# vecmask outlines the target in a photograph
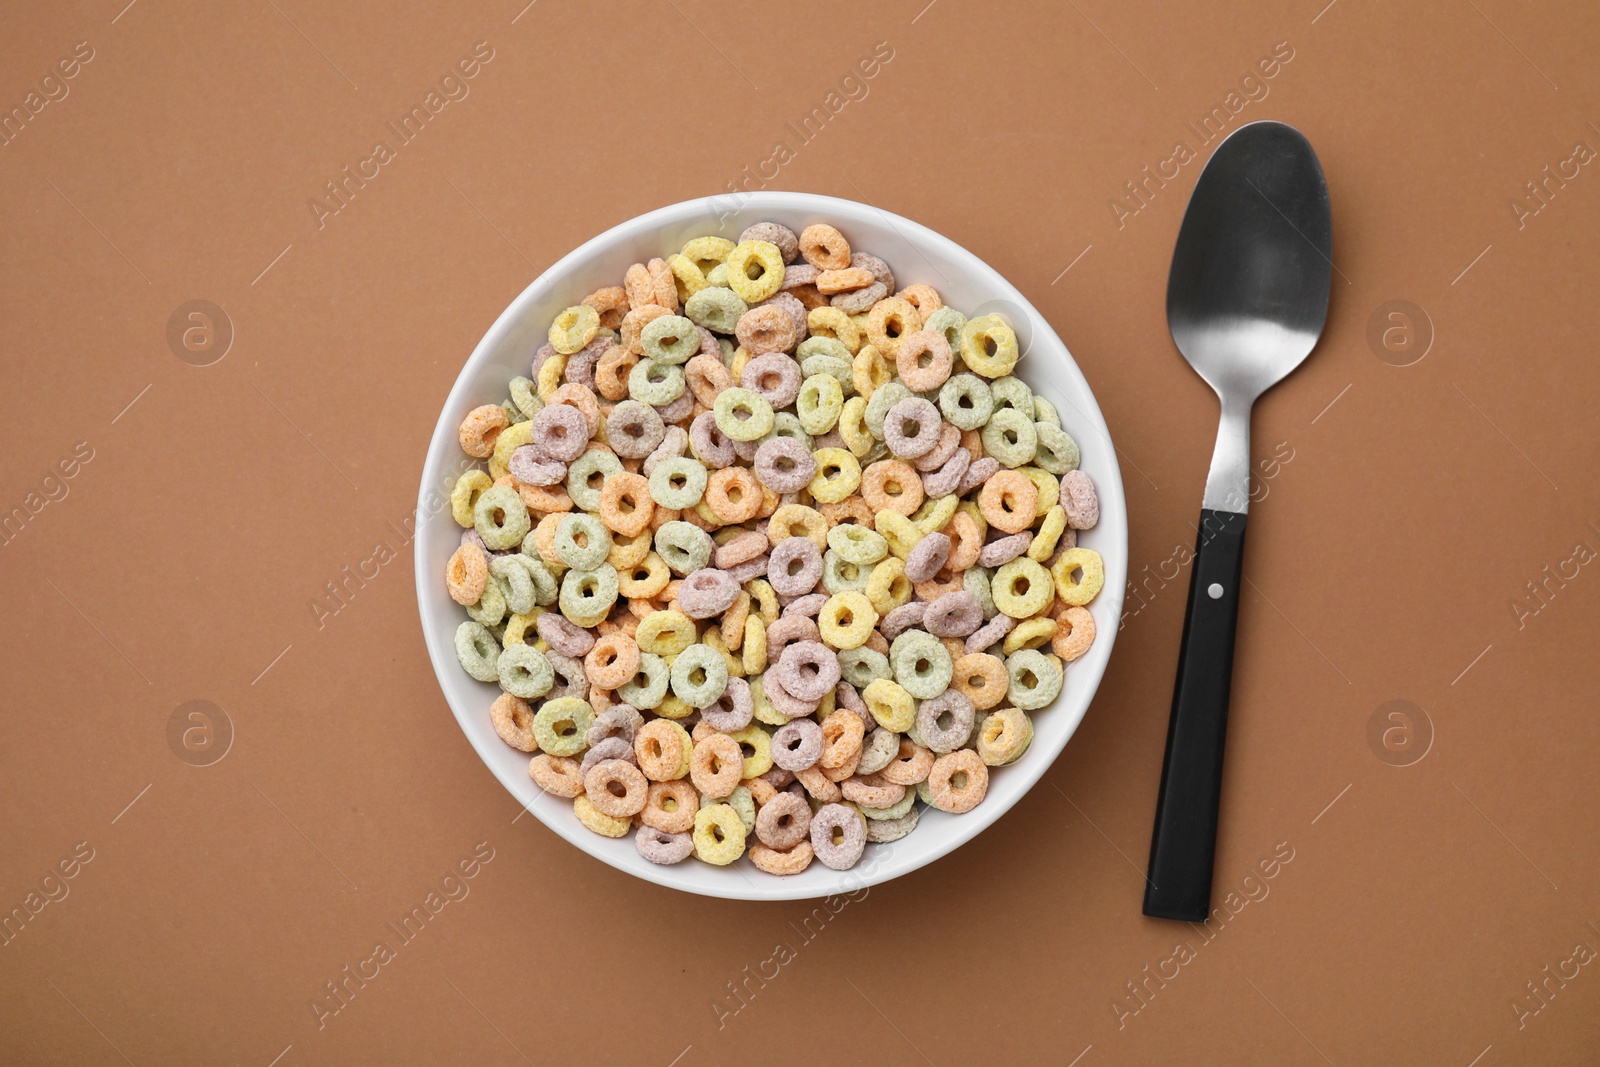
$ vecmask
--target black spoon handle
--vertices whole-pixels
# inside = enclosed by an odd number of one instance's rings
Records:
[[[1149,917],[1201,922],[1209,913],[1237,615],[1240,596],[1246,514],[1206,509],[1201,514],[1152,841],[1143,911]]]

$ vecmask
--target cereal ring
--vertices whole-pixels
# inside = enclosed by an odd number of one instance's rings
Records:
[[[813,542],[803,537],[788,537],[773,547],[768,562],[767,577],[774,590],[782,596],[797,597],[810,593],[821,579],[823,571],[822,554]]]
[[[738,320],[749,310],[749,304],[730,288],[709,287],[691,295],[684,305],[684,314],[696,325],[722,334],[733,334]]]
[[[957,689],[951,689],[936,697],[923,702],[918,710],[915,723],[929,750],[936,755],[941,755],[964,746],[971,736],[975,723],[975,708],[971,701]]]
[[[562,517],[556,528],[555,539],[556,554],[562,563],[577,570],[592,570],[604,564],[612,548],[611,534],[597,517],[586,513],[568,513]]]
[[[649,784],[642,772],[633,764],[624,759],[616,758],[598,761],[586,772],[584,780],[585,794],[591,804],[603,814],[616,818],[627,818],[641,811],[645,807]]]
[[[539,752],[539,746],[532,730],[533,711],[527,702],[513,694],[507,692],[501,694],[490,707],[491,722],[497,734],[510,746],[524,752]]]
[[[460,545],[447,563],[446,582],[449,594],[455,602],[464,606],[475,604],[481,599],[488,580],[488,566],[485,553],[474,544],[466,543]]]
[[[810,826],[811,843],[817,859],[830,868],[836,870],[847,870],[860,860],[866,841],[865,819],[853,809],[837,802],[824,805],[813,814]]]
[[[677,510],[692,508],[702,500],[708,483],[708,472],[706,467],[698,461],[685,457],[665,457],[655,468],[648,478],[648,487],[651,498],[659,507]]]
[[[827,545],[848,562],[866,566],[875,565],[888,555],[888,544],[882,535],[868,527],[857,523],[844,523],[833,527],[827,533]]]
[[[646,827],[670,834],[681,834],[691,830],[700,801],[696,790],[689,781],[682,779],[652,780],[648,787],[646,803],[640,812],[640,820]]]
[[[1099,516],[1099,504],[1096,488],[1090,477],[1080,470],[1073,470],[1064,474],[1061,479],[1062,500],[1061,504],[1065,511],[1068,525],[1077,530],[1091,529],[1097,524]]]
[[[611,401],[620,401],[627,397],[631,373],[639,361],[639,355],[620,345],[607,349],[595,366],[595,387],[602,396]]]
[[[537,486],[547,486],[559,484],[567,478],[567,464],[548,458],[536,445],[521,445],[511,453],[507,465],[514,482]]]
[[[532,731],[541,750],[555,756],[573,756],[587,748],[587,732],[594,719],[592,706],[585,701],[570,696],[545,701],[533,718]]]
[[[774,437],[762,442],[756,453],[753,466],[755,475],[761,484],[779,493],[796,493],[805,488],[816,474],[817,465],[814,456],[802,443],[785,437]]]
[[[822,607],[817,618],[820,636],[827,645],[838,650],[856,649],[865,644],[880,616],[866,595],[858,591],[844,590],[829,597]]]
[[[1093,617],[1085,607],[1073,606],[1067,608],[1058,620],[1056,633],[1051,642],[1051,650],[1067,662],[1076,661],[1090,648],[1096,636],[1096,627]]]
[[[687,859],[694,851],[693,835],[687,832],[669,833],[647,825],[640,828],[635,835],[635,847],[640,856],[650,862],[662,865],[672,865]]]
[[[457,524],[465,528],[474,527],[474,514],[477,498],[493,484],[492,480],[484,471],[475,469],[464,472],[457,480],[451,491],[450,500],[452,515]]]
[[[659,414],[650,406],[634,400],[626,400],[616,405],[606,419],[605,428],[608,443],[618,456],[626,458],[643,458],[659,447],[665,436],[666,428]]]
[[[854,776],[842,782],[841,791],[845,799],[863,808],[886,809],[903,803],[908,791],[905,786],[884,780],[880,774]]]
[[[724,262],[727,270],[727,284],[739,297],[748,303],[755,303],[772,296],[782,288],[785,280],[785,266],[782,254],[776,245],[765,241],[751,240],[739,242],[728,254]]]
[[[759,727],[753,724],[728,735],[739,743],[744,756],[743,777],[747,779],[757,777],[771,768],[770,735]]]
[[[974,373],[991,380],[1011,374],[1018,360],[1017,338],[1012,328],[997,315],[990,314],[969,319],[961,329],[960,350],[963,361]]]
[[[625,471],[608,477],[600,493],[599,512],[601,521],[612,530],[627,536],[635,536],[649,526],[655,510],[655,504],[649,493],[649,482],[640,475]]]
[[[896,368],[901,379],[908,388],[919,394],[940,388],[949,380],[954,364],[954,357],[950,346],[942,334],[934,330],[923,328],[903,337],[895,356]]]
[[[939,756],[934,762],[927,779],[929,803],[943,811],[959,814],[972,810],[986,796],[988,781],[988,768],[974,750],[964,748]]]
[[[727,734],[714,732],[695,744],[692,749],[690,776],[693,785],[705,796],[720,799],[728,796],[740,784],[743,759],[739,743]]]
[[[491,580],[486,583],[484,593],[477,604],[467,607],[466,612],[470,620],[488,627],[498,626],[505,617],[507,606],[501,585],[498,581]]]
[[[965,648],[969,653],[984,651],[1005,637],[1016,624],[1014,617],[999,612],[995,616],[968,637],[965,643]]]
[[[693,572],[684,580],[679,592],[680,611],[690,619],[706,619],[726,611],[737,600],[740,590],[738,583],[725,572],[711,568],[702,568]]]
[[[541,753],[531,758],[529,766],[529,774],[536,786],[544,792],[566,798],[574,798],[582,794],[584,787],[579,762],[574,759]]]
[[[995,656],[979,652],[965,655],[957,659],[953,666],[952,689],[968,699],[977,710],[986,710],[999,704],[1006,696],[1009,686],[1009,676],[1004,662]]]
[[[849,243],[836,227],[823,223],[817,223],[806,227],[799,236],[798,245],[800,255],[819,271],[844,269],[850,266],[851,250]]]
[[[641,652],[635,675],[614,691],[625,702],[637,708],[650,709],[658,707],[666,696],[670,683],[670,668],[664,659],[652,653]]]
[[[1034,462],[1043,469],[1055,475],[1063,475],[1077,468],[1081,458],[1078,445],[1064,430],[1043,422],[1035,422],[1037,449]]]
[[[575,460],[587,450],[590,433],[588,419],[577,407],[566,403],[547,404],[531,421],[531,444],[547,458],[568,464]]]
[[[735,246],[735,242],[717,236],[705,236],[692,239],[684,244],[681,253],[703,272],[707,272],[724,261],[727,255]]]
[[[1055,592],[1050,573],[1040,564],[1026,557],[1020,557],[1005,564],[998,569],[991,581],[991,591],[996,608],[1015,619],[1025,619],[1044,611],[1048,606]]]
[[[713,542],[706,532],[691,524],[678,519],[664,524],[655,533],[655,550],[674,573],[685,576],[708,565],[713,553]]]
[[[702,709],[701,722],[717,730],[728,733],[738,732],[750,724],[754,709],[753,697],[750,686],[742,677],[729,676],[723,693],[716,701]]]
[[[1093,550],[1074,547],[1063,552],[1052,567],[1050,572],[1054,580],[1056,594],[1066,603],[1075,606],[1083,606],[1092,601],[1104,585],[1104,566],[1100,555]],[[1074,574],[1082,575],[1075,581]]]
[[[993,414],[994,406],[992,391],[987,383],[972,374],[962,373],[949,378],[940,389],[939,408],[944,417],[961,430],[976,430],[985,425]]]
[[[838,655],[842,678],[854,687],[863,688],[878,679],[889,679],[891,675],[887,655],[865,646],[842,651]]]
[[[788,850],[799,845],[809,837],[812,814],[810,807],[803,799],[787,792],[781,792],[776,795],[761,808],[756,817],[755,834],[762,843],[773,849]]]
[[[824,448],[816,451],[814,455],[817,465],[817,473],[807,487],[813,498],[820,503],[831,503],[840,501],[854,493],[860,485],[862,474],[860,464],[850,452],[839,448]]]
[[[1057,622],[1052,618],[1041,615],[1020,622],[1005,638],[1002,643],[1002,652],[1007,655],[1025,648],[1040,648],[1051,641],[1057,630]]]
[[[861,268],[847,267],[842,269],[832,269],[819,271],[815,284],[819,292],[827,296],[864,288],[874,283],[875,279],[869,270]]]
[[[895,639],[891,646],[889,658],[896,682],[910,695],[919,699],[930,699],[949,688],[953,672],[951,656],[938,639],[923,630],[908,630]]]
[[[659,362],[646,358],[639,361],[631,370],[628,377],[628,392],[631,397],[647,404],[658,407],[672,404],[686,394],[686,379],[683,367]]]
[[[729,524],[748,521],[756,516],[762,506],[763,498],[760,484],[750,469],[742,467],[726,467],[715,471],[709,476],[703,502],[720,522]]]
[[[952,544],[951,539],[943,533],[932,533],[922,538],[913,548],[904,565],[904,571],[906,578],[914,583],[927,581],[933,578],[945,565],[950,555]]]
[[[1014,468],[1033,462],[1037,452],[1037,437],[1034,422],[1015,410],[1001,408],[996,410],[982,430],[982,442],[987,453],[1006,466]]]
[[[1026,750],[1034,737],[1034,727],[1027,714],[1018,708],[1010,707],[997,710],[985,718],[976,738],[976,752],[987,766],[1002,766],[1016,761]]]
[[[764,844],[757,843],[750,846],[749,853],[752,864],[765,873],[780,876],[799,874],[806,869],[814,857],[814,850],[809,840],[804,840],[787,851],[775,850]]]
[[[819,701],[838,684],[841,674],[835,652],[818,641],[808,640],[793,643],[784,648],[779,661],[779,676],[783,689],[800,700],[810,702]]]
[[[815,765],[823,752],[824,740],[821,728],[814,720],[807,718],[797,718],[778,729],[772,736],[770,749],[773,763],[780,768],[791,771],[800,771]]]
[[[647,599],[662,593],[671,580],[671,575],[667,564],[658,554],[650,552],[638,563],[618,571],[618,594],[632,601]]]
[[[878,725],[893,732],[902,732],[914,722],[915,705],[912,696],[897,682],[884,678],[878,678],[866,685],[861,694]]]
[[[864,342],[864,337],[859,327],[840,309],[830,306],[811,309],[807,315],[807,329],[810,335],[835,339],[852,355],[858,354]]]
[[[979,505],[984,519],[992,526],[1007,533],[1017,533],[1027,529],[1037,516],[1038,490],[1026,476],[1015,471],[1004,470],[997,472],[984,483],[979,498]]]
[[[743,823],[736,811],[727,803],[718,803],[701,808],[695,815],[693,833],[694,853],[701,861],[721,866],[732,863],[742,855],[745,847],[746,833]]]
[[[881,282],[875,282],[868,287],[825,297],[818,294],[818,299],[828,302],[841,311],[851,315],[861,315],[880,301],[888,294],[888,287]]]
[[[983,547],[977,559],[979,565],[992,568],[1001,567],[1023,556],[1027,551],[1034,538],[1031,532],[1024,531],[992,541]]]
[[[777,247],[785,263],[792,263],[799,253],[798,239],[793,231],[783,225],[768,221],[754,224],[746,228],[739,237],[739,242],[752,241],[760,241],[769,243]]]
[[[981,605],[973,594],[964,589],[944,594],[929,604],[923,620],[923,627],[934,636],[964,638],[978,629],[984,622]]]
[[[843,389],[835,375],[824,373],[813,373],[804,380],[795,401],[796,410],[802,427],[808,434],[825,434],[837,424],[843,408]]]
[[[907,835],[916,828],[920,815],[920,810],[909,806],[903,815],[896,817],[875,817],[865,809],[861,809],[868,817],[866,823],[866,838],[869,843],[885,843],[895,841]],[[908,791],[908,795],[914,802],[916,794]]]
[[[907,300],[892,297],[878,300],[867,313],[865,332],[868,341],[887,358],[898,361],[898,352],[902,339],[919,331],[923,326],[916,308]]]
[[[689,734],[681,725],[669,719],[655,719],[647,723],[636,732],[634,746],[639,768],[649,780],[656,782],[666,782],[684,778],[689,773],[692,744]]]
[[[763,399],[774,409],[786,407],[793,403],[799,392],[803,375],[799,364],[793,359],[781,352],[768,352],[751,358],[740,374],[740,381],[744,389],[755,393]]]
[[[715,423],[722,432],[736,442],[747,442],[759,440],[773,429],[773,408],[759,393],[740,387],[736,387],[724,391],[718,395],[714,408]]]
[[[479,494],[473,509],[474,527],[488,549],[496,551],[517,548],[531,528],[531,522],[526,505],[516,491],[508,486],[495,485]]]
[[[762,305],[749,310],[736,322],[735,333],[740,345],[754,357],[769,353],[784,353],[793,349],[797,342],[795,322],[791,314],[784,307],[773,305]]]
[[[913,585],[905,574],[905,565],[896,557],[891,556],[874,567],[865,584],[863,591],[875,610],[881,615],[886,615],[899,606],[909,601],[913,594]]]
[[[1062,666],[1052,657],[1033,649],[1021,649],[1009,656],[1006,661],[1009,683],[1008,694],[1014,707],[1025,710],[1036,710],[1053,701],[1060,691],[1063,680]]]
[[[510,425],[511,419],[499,405],[484,405],[470,411],[460,424],[458,438],[461,449],[470,456],[480,459],[489,458],[493,453],[496,441],[502,430]]]
[[[620,286],[611,286],[598,289],[583,298],[582,303],[595,309],[598,314],[601,329],[615,330],[620,326],[623,315],[629,307],[626,290]]]
[[[688,647],[673,660],[670,670],[671,691],[691,708],[700,709],[715,703],[725,692],[729,679],[728,664],[722,653],[703,644],[696,644]]]
[[[548,341],[558,354],[573,354],[588,345],[600,328],[599,313],[593,306],[580,304],[565,309],[557,315],[548,330]]]

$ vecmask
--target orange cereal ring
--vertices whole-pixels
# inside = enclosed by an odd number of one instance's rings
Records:
[[[858,495],[854,495],[844,500],[819,506],[821,513],[831,527],[843,524],[850,523],[872,528],[875,513],[868,503]]]
[[[951,686],[969,700],[977,710],[985,710],[996,706],[1005,697],[1009,683],[1009,676],[1004,663],[1000,658],[986,653],[974,653],[961,656],[954,662]]]
[[[909,517],[923,502],[925,495],[921,479],[915,470],[902,460],[878,460],[868,465],[862,473],[859,491],[861,497],[873,512],[894,511]]]
[[[806,227],[799,236],[800,253],[807,262],[821,270],[841,270],[850,267],[851,251],[849,243],[836,227],[823,223],[818,223]]]
[[[976,563],[984,543],[984,534],[970,514],[958,511],[942,531],[952,539],[952,548],[944,566],[953,572],[964,572]]]
[[[953,366],[953,353],[945,337],[937,331],[922,329],[903,337],[895,357],[897,371],[907,388],[919,393],[939,388],[950,376]]]
[[[982,516],[989,525],[1006,533],[1015,534],[1029,528],[1037,516],[1038,489],[1026,475],[1014,470],[1001,470],[986,480],[979,492],[979,505]]]
[[[845,799],[857,804],[871,808],[886,808],[898,803],[904,798],[906,791],[904,784],[890,782],[879,773],[851,778],[843,782],[841,790]]]
[[[856,267],[847,267],[840,269],[830,269],[821,271],[814,283],[819,293],[830,295],[864,288],[876,281],[871,271]]]
[[[720,624],[720,632],[726,649],[730,652],[738,651],[743,641],[746,621],[749,616],[752,599],[749,593],[741,591],[733,606],[724,612]]]
[[[842,709],[830,713],[822,722],[823,750],[817,764],[824,770],[840,768],[849,763],[853,769],[861,753],[865,732],[863,720],[854,712]]]
[[[912,786],[927,779],[934,762],[934,752],[902,736],[896,757],[878,772],[884,780],[902,786]]]
[[[688,732],[672,719],[658,718],[646,723],[637,730],[634,741],[635,752],[639,768],[650,781],[664,782],[682,779],[688,774],[692,746]]]
[[[539,789],[546,793],[566,798],[576,798],[584,792],[584,783],[580,762],[573,758],[552,756],[547,753],[541,753],[532,757],[529,766],[529,775]]]
[[[642,263],[635,263],[626,270],[623,285],[630,309],[636,309],[642,306],[656,303],[654,279],[646,265]]]
[[[925,283],[916,283],[901,290],[896,296],[909,302],[916,308],[923,322],[927,321],[932,314],[944,306],[944,302],[935,289]]]
[[[617,818],[629,817],[641,811],[646,803],[650,784],[638,768],[625,759],[603,759],[593,765],[584,777],[585,793],[592,805],[604,814]]]
[[[743,756],[739,742],[725,733],[713,732],[693,746],[690,769],[690,781],[703,795],[716,799],[727,797],[739,786],[742,776]]]
[[[447,588],[451,597],[456,603],[467,606],[478,603],[484,593],[488,576],[487,561],[482,550],[474,543],[467,542],[460,545],[447,563],[446,576]]]
[[[536,752],[540,750],[533,732],[533,710],[526,701],[509,693],[502,693],[490,707],[491,722],[497,734],[510,746],[524,752]]]
[[[500,432],[510,425],[510,419],[504,409],[497,405],[484,405],[470,411],[460,424],[458,435],[460,446],[467,455],[480,459],[488,459],[494,452],[495,442]]]
[[[764,778],[758,777],[743,780],[741,784],[751,792],[752,796],[758,805],[764,805],[778,794],[776,788]]]
[[[676,278],[667,262],[660,258],[652,258],[647,265],[647,270],[650,276],[654,303],[667,308],[671,312],[676,313],[679,308],[677,283]]]
[[[815,766],[794,772],[795,776],[810,796],[825,803],[834,803],[841,799],[842,793],[838,785],[828,778],[819,767]]]
[[[599,316],[600,327],[615,331],[619,329],[624,315],[629,308],[626,290],[620,286],[610,286],[598,289],[585,297],[580,302],[595,309]]]
[[[812,282],[789,287],[785,290],[797,298],[808,311],[830,306],[829,298],[821,294]]]
[[[568,382],[552,392],[547,404],[567,404],[576,408],[584,415],[588,425],[589,435],[592,437],[599,433],[601,428],[601,415],[597,399],[593,391],[585,386],[576,383]]]
[[[667,833],[685,833],[693,827],[695,814],[698,809],[699,797],[693,785],[688,780],[654,781],[648,787],[646,802],[639,814],[640,821],[645,825]]]
[[[649,526],[655,506],[648,490],[648,480],[641,475],[622,472],[607,479],[601,491],[599,515],[607,527],[627,536],[637,535]]]
[[[933,578],[912,584],[918,598],[930,603],[939,597],[951,592],[961,591],[964,587],[964,574],[953,572],[947,563]]]
[[[803,840],[788,850],[778,850],[761,843],[753,843],[748,850],[748,855],[753,865],[763,872],[779,876],[797,874],[806,869],[815,857],[814,848],[809,840]]]
[[[738,319],[735,328],[739,344],[753,357],[774,352],[787,352],[793,348],[796,342],[795,320],[783,307],[775,305],[762,305],[750,309]]]
[[[633,307],[624,318],[619,333],[620,344],[635,355],[643,355],[642,338],[643,328],[657,318],[671,313],[666,307],[652,303]]]
[[[722,391],[733,387],[733,379],[728,369],[719,358],[708,355],[697,355],[686,362],[685,377],[687,387],[699,403],[709,408],[714,404],[716,396]]]
[[[640,654],[637,644],[630,634],[614,632],[598,639],[584,658],[585,673],[591,685],[610,690],[614,690],[632,679],[638,670]]]
[[[1057,631],[1051,642],[1051,650],[1065,661],[1070,662],[1077,660],[1089,649],[1095,639],[1096,627],[1091,613],[1083,606],[1070,606],[1059,615]]]
[[[734,466],[713,471],[708,479],[703,499],[722,524],[733,524],[747,521],[755,517],[762,505],[761,487],[753,472],[748,468]]]
[[[595,374],[596,387],[607,400],[618,401],[626,399],[629,394],[628,380],[633,367],[639,362],[640,356],[621,344],[608,347],[596,365]]]
[[[867,312],[865,330],[868,341],[888,359],[897,359],[900,343],[905,336],[913,334],[921,329],[921,319],[915,307],[909,301],[891,296],[879,301]]]
[[[972,810],[986,795],[988,783],[988,769],[976,751],[969,749],[959,749],[936,758],[927,778],[927,791],[931,804],[943,811],[959,814]]]
[[[570,512],[573,508],[573,503],[565,489],[558,485],[549,487],[535,486],[517,482],[516,488],[519,495],[527,507],[542,512]]]

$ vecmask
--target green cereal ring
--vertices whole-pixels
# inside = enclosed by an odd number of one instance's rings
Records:
[[[729,283],[729,272],[726,262],[721,262],[706,273],[706,279],[709,286],[713,287],[726,288]],[[718,332],[733,332],[731,330]]]
[[[662,364],[675,365],[683,364],[700,349],[701,336],[694,322],[680,315],[663,315],[647,323],[640,334],[640,343],[646,358]]]
[[[594,719],[593,707],[586,701],[573,697],[561,697],[545,702],[535,714],[532,726],[534,737],[542,751],[553,756],[567,757],[577,755],[587,747],[586,735]]]
[[[716,396],[714,407],[715,425],[732,440],[742,442],[756,441],[772,430],[774,425],[774,414],[770,403],[758,393],[741,387],[732,387],[724,390]]]
[[[819,435],[828,432],[836,425],[843,408],[843,391],[836,377],[826,373],[819,373],[807,377],[801,385],[795,404],[801,426],[807,433]]]
[[[888,541],[873,529],[856,523],[843,523],[830,529],[827,536],[828,545],[844,561],[858,565],[870,567],[884,559],[888,554]]]
[[[509,610],[517,614],[529,614],[537,604],[537,590],[532,571],[534,561],[518,553],[495,557],[490,563],[489,572],[504,581],[505,587],[503,594]]]
[[[655,533],[654,542],[655,550],[673,573],[684,576],[709,565],[715,544],[705,531],[684,520],[673,520],[662,525]]]
[[[510,391],[512,402],[521,412],[521,419],[513,419],[513,422],[531,419],[545,405],[537,395],[535,383],[522,375],[512,379],[510,383]]]
[[[729,677],[728,662],[722,653],[704,644],[692,644],[675,658],[670,669],[670,681],[672,692],[691,708],[703,709],[716,702],[726,690]]]
[[[891,678],[891,672],[888,656],[863,646],[855,649],[840,651],[837,656],[842,678],[858,689],[863,688],[874,680]]]
[[[846,591],[852,591],[865,593],[870,575],[871,568],[856,564],[845,559],[838,553],[830,548],[824,555],[822,583],[824,587],[830,595]]]
[[[913,629],[900,634],[892,644],[889,658],[895,681],[916,699],[930,699],[948,690],[953,674],[953,665],[949,652],[939,640],[925,631]]]
[[[960,312],[946,304],[934,312],[924,322],[923,327],[942,334],[953,353],[960,353],[960,333],[966,322],[966,317]]]
[[[830,355],[817,354],[806,358],[801,364],[803,373],[809,376],[825,374],[833,378],[838,382],[843,393],[855,393],[852,363]]]
[[[616,696],[623,702],[641,710],[657,708],[666,696],[670,681],[670,670],[665,660],[656,654],[641,652],[636,676],[616,689]]]
[[[556,553],[561,562],[578,571],[588,571],[600,567],[606,560],[612,548],[612,535],[596,515],[576,512],[566,514],[558,523],[554,539]]]
[[[530,530],[531,524],[526,505],[516,491],[507,485],[489,487],[479,495],[473,510],[475,528],[487,548],[493,551],[501,551],[517,547]]]
[[[559,594],[559,584],[542,559],[527,555],[526,548],[520,557],[528,561],[526,565],[534,586],[536,606],[546,606],[555,602]]]
[[[869,433],[878,441],[884,441],[884,424],[889,410],[898,402],[911,396],[911,391],[897,380],[881,386],[874,391],[868,401],[864,417]]]
[[[1042,469],[1051,474],[1059,476],[1077,469],[1081,459],[1079,448],[1074,439],[1064,430],[1047,422],[1035,422],[1037,446],[1034,462]]]
[[[558,602],[562,614],[575,623],[585,626],[595,625],[612,609],[618,596],[618,576],[615,568],[603,562],[599,567],[587,571],[570,570],[563,576]]]
[[[688,457],[667,457],[658,463],[649,477],[649,495],[659,505],[668,509],[681,510],[692,508],[701,502],[708,482],[708,472],[703,463]]]
[[[684,306],[685,315],[695,324],[718,333],[733,334],[738,319],[748,311],[748,304],[729,288],[713,285],[690,296]]]
[[[833,336],[810,336],[799,344],[796,350],[796,359],[802,363],[814,356],[829,356],[842,361],[853,366],[853,356],[848,347]]]
[[[990,583],[993,602],[999,610],[1015,619],[1027,619],[1045,609],[1054,595],[1054,585],[1050,572],[1041,564],[1025,556],[1021,556],[1001,566],[995,573]]]
[[[985,620],[993,618],[998,612],[992,596],[991,576],[988,569],[978,566],[974,566],[966,571],[963,577],[963,589],[978,598]]]
[[[806,432],[799,417],[792,412],[786,411],[775,411],[773,429],[763,437],[762,442],[776,438],[785,438],[797,441],[809,451],[813,448],[813,442],[810,434]]]
[[[1060,693],[1063,679],[1063,670],[1059,660],[1034,649],[1020,649],[1005,659],[1009,677],[1008,698],[1015,707],[1024,710],[1035,710],[1049,704]]]
[[[868,843],[886,843],[895,841],[906,836],[916,829],[920,816],[920,809],[913,808],[900,818],[891,820],[887,819],[869,820],[865,823],[866,828],[865,837]],[[915,793],[908,789],[907,798],[916,799],[920,797],[920,792]],[[925,788],[925,782],[917,785],[916,789],[922,792]]]
[[[982,440],[986,453],[1007,467],[1014,468],[1031,463],[1037,454],[1037,437],[1035,425],[1029,418],[1015,409],[997,407],[982,431]]]
[[[1033,394],[1025,381],[1010,375],[996,379],[990,384],[995,410],[1012,409],[1023,415],[1029,422],[1037,421],[1034,413]]]
[[[765,697],[763,689],[763,679],[759,676],[748,679],[752,697],[754,710],[753,715],[756,721],[780,728],[789,722],[788,717],[777,711]]]
[[[983,426],[989,419],[994,409],[993,397],[989,385],[976,375],[960,374],[949,378],[940,389],[938,403],[943,416],[960,430],[973,430]]]
[[[858,805],[858,809],[865,818],[876,820],[887,820],[901,818],[909,812],[916,799],[916,795],[913,790],[907,789],[902,799],[893,805],[883,808],[874,808]]]
[[[745,827],[747,834],[754,834],[757,810],[753,795],[747,787],[740,785],[735,788],[731,794],[720,801],[733,809]],[[702,806],[712,798],[702,797]]]
[[[1059,414],[1053,404],[1041,396],[1035,394],[1033,400],[1034,405],[1033,416],[1035,423],[1047,423],[1054,427],[1059,428],[1061,424]]]
[[[566,489],[575,506],[584,510],[594,512],[599,510],[600,494],[605,481],[622,472],[623,468],[619,459],[611,452],[596,449],[585,452],[569,465]]]
[[[466,612],[472,620],[488,627],[496,626],[504,619],[508,605],[504,589],[497,578],[492,577],[485,585],[485,589],[478,603],[467,607]]]
[[[648,359],[641,359],[630,372],[628,383],[629,394],[631,398],[653,406],[665,406],[684,394],[686,387],[685,375],[682,366],[661,363]]]
[[[529,700],[544,696],[554,685],[554,670],[544,654],[528,644],[512,644],[502,651],[497,659],[498,677],[502,689],[516,697]]]
[[[497,661],[500,651],[499,642],[485,625],[474,621],[462,621],[454,635],[454,647],[461,666],[470,676],[479,681],[497,681],[499,677]]]

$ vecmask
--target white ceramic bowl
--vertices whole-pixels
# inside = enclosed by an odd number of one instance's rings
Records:
[[[568,842],[622,871],[676,889],[722,898],[779,900],[821,897],[887,881],[951,853],[1006,813],[1054,762],[1088,709],[1116,639],[1127,569],[1127,514],[1116,454],[1094,395],[1062,341],[1022,294],[973,254],[917,223],[861,203],[802,193],[760,192],[683,202],[634,218],[588,241],[542,274],[503,312],[467,360],[441,412],[422,471],[415,550],[416,583],[426,645],[442,690],[462,729],[486,765],[529,811]],[[871,844],[857,867],[840,873],[815,862],[799,876],[777,877],[758,871],[745,858],[725,868],[690,860],[673,866],[652,865],[637,854],[631,835],[616,840],[595,835],[576,820],[571,801],[540,793],[527,774],[528,756],[509,747],[496,735],[486,711],[499,687],[471,679],[457,663],[452,638],[465,613],[447,595],[442,572],[461,535],[444,498],[466,460],[458,445],[457,426],[466,411],[505,399],[511,377],[525,375],[554,315],[599,286],[618,284],[628,265],[676,250],[692,237],[716,233],[734,240],[747,225],[769,219],[799,231],[815,221],[837,225],[855,249],[879,255],[891,266],[900,287],[922,281],[935,287],[946,302],[969,316],[998,312],[1015,326],[1023,356],[1015,373],[1058,408],[1065,428],[1081,446],[1083,468],[1099,489],[1101,521],[1079,541],[1103,555],[1105,588],[1091,606],[1098,632],[1090,652],[1067,668],[1062,692],[1053,705],[1034,713],[1035,739],[1020,761],[992,772],[987,797],[974,811],[958,816],[927,808],[914,832],[894,843]]]

